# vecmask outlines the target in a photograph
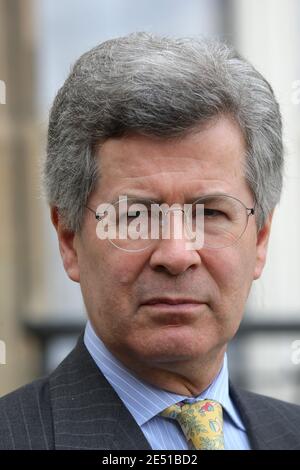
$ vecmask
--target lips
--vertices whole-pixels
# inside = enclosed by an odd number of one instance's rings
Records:
[[[141,305],[146,305],[165,304],[172,305],[193,304],[199,304],[203,303],[198,300],[193,299],[189,298],[175,298],[160,297],[156,298],[153,298],[148,300]]]
[[[204,303],[192,298],[182,298],[159,297],[155,298],[152,298],[141,304],[142,308],[145,308],[152,322],[164,327],[176,327],[193,324],[198,318],[204,307]]]

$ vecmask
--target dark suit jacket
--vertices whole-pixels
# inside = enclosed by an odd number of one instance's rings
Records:
[[[86,349],[81,336],[75,348],[50,376],[36,381],[0,399],[0,449],[102,449],[109,450],[142,449],[151,449],[138,425],[113,389],[101,373]],[[230,393],[239,410],[247,430],[252,449],[300,449],[300,406],[291,404],[242,390],[230,383]]]

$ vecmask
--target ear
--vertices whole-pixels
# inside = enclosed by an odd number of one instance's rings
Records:
[[[65,228],[64,224],[58,211],[57,207],[51,207],[51,219],[54,226],[57,232],[60,253],[63,261],[64,268],[70,279],[76,282],[80,281],[78,259],[75,240],[75,233]]]
[[[268,245],[269,238],[271,229],[271,225],[274,212],[274,208],[267,218],[265,223],[263,227],[259,231],[257,234],[256,251],[256,260],[253,278],[255,280],[261,276],[266,260]]]

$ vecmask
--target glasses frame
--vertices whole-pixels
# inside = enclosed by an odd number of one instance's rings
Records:
[[[216,247],[202,246],[206,249],[217,250],[226,248],[230,246],[234,246],[241,238],[245,232],[248,225],[249,217],[255,215],[257,206],[257,201],[255,200],[253,207],[248,207],[239,199],[233,196],[226,194],[207,194],[202,196],[193,202],[192,204],[202,203],[200,201],[210,197],[225,197],[236,200],[238,202],[245,208],[247,220],[245,226],[242,232],[236,240],[228,245],[220,247]],[[181,210],[186,218],[188,212],[190,208],[186,211],[181,208],[169,208],[165,213],[160,206],[160,204],[150,199],[145,199],[141,198],[140,202],[145,202],[157,205],[163,213],[165,217],[169,211]],[[110,239],[109,240],[110,243],[117,248],[127,252],[137,252],[144,251],[150,247],[153,240],[144,248],[136,250],[125,249],[118,246]],[[85,208],[92,212],[98,222],[104,219],[105,213],[100,214],[85,204]],[[110,204],[114,205],[126,199],[127,200],[132,198],[130,196],[123,199],[110,203]],[[136,196],[133,198],[136,202],[137,200]]]

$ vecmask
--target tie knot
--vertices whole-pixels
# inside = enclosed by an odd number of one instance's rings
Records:
[[[223,422],[223,414],[221,404],[214,400],[207,399],[192,403],[188,403],[182,402],[172,405],[160,413],[165,418],[175,419],[180,425],[187,439],[192,445],[194,449],[224,449]]]

